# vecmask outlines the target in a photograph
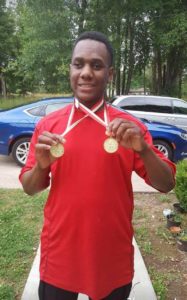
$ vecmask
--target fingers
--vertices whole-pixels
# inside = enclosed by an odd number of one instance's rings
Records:
[[[46,149],[47,149],[51,148],[49,147],[58,143],[65,143],[66,140],[60,135],[51,133],[46,131],[44,131],[38,138],[38,144],[46,145]]]
[[[128,139],[130,136],[135,135],[141,135],[141,131],[139,127],[133,122],[127,121],[123,119],[121,119],[117,118],[119,119],[115,119],[109,124],[109,128],[108,130],[112,136],[114,136],[119,143],[122,139]]]

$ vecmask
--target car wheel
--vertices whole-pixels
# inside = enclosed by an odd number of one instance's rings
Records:
[[[154,146],[168,158],[171,160],[172,160],[173,154],[173,152],[171,146],[166,142],[162,140],[154,140],[153,142]]]
[[[14,143],[12,150],[12,155],[14,159],[19,166],[23,166],[25,165],[28,154],[28,152],[30,144],[30,138],[28,137],[24,137],[26,138],[21,138]]]

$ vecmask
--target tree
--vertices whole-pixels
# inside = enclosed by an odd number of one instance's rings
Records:
[[[50,92],[61,91],[63,85],[63,89],[68,89],[69,83],[68,78],[68,74],[71,44],[72,40],[71,25],[71,21],[69,8],[65,5],[65,1],[60,0],[44,2],[40,0],[38,1],[31,1],[19,2],[18,8],[19,22],[19,33],[21,45],[21,49],[18,62],[21,71],[24,75],[24,79],[27,87],[31,90],[35,90],[44,86],[46,90]]]
[[[0,3],[0,55],[0,94],[2,94],[5,98],[6,96],[6,72],[9,61],[13,59],[14,57],[14,48],[15,44],[14,31],[14,24],[13,17],[10,10],[6,6],[6,1],[1,0]]]
[[[163,94],[173,96],[180,96],[181,84],[181,77],[187,61],[187,6],[185,1],[171,0],[173,1],[161,1],[162,5],[158,7],[155,11],[150,14],[151,25],[150,28],[151,33],[150,35],[152,43],[153,61],[152,59],[154,73],[153,71],[154,84],[152,88],[152,92],[156,94]]]

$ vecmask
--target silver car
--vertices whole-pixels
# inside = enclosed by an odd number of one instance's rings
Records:
[[[166,123],[174,125],[187,130],[187,102],[183,100],[176,98],[159,96],[143,95],[120,95],[122,96],[117,96],[113,102],[113,105],[117,106],[131,113],[137,117]]]

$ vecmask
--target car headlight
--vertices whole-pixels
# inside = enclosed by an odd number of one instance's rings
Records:
[[[181,138],[185,140],[187,140],[187,133],[181,133]]]

